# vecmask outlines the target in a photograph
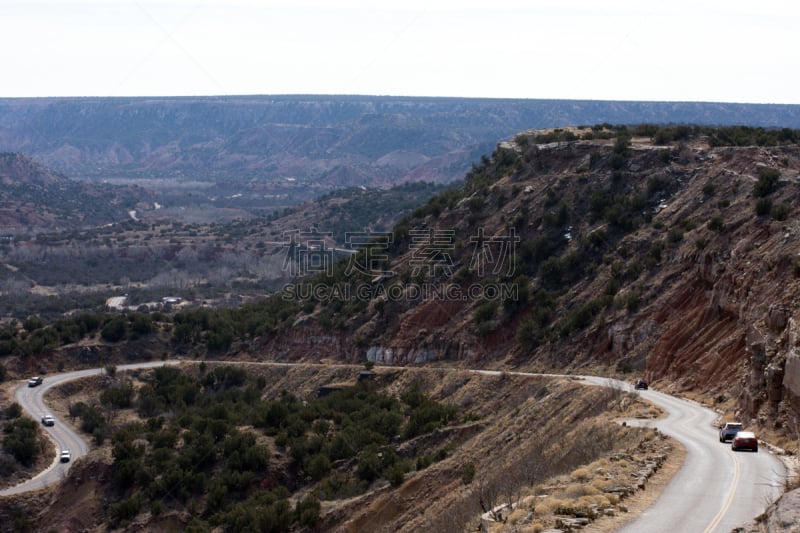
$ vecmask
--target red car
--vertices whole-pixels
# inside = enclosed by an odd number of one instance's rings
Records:
[[[758,452],[758,441],[754,433],[746,431],[739,431],[734,437],[731,444],[731,450],[736,451],[743,449],[749,449]]]

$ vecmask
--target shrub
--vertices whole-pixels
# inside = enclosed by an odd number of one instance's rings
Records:
[[[358,464],[356,471],[356,475],[361,479],[369,483],[380,477],[382,470],[382,462],[376,447],[370,446],[363,451],[359,457]]]
[[[707,224],[709,229],[716,231],[720,231],[723,229],[724,225],[722,217],[718,215],[716,215],[711,218]]]
[[[22,409],[18,402],[13,402],[5,409],[5,414],[8,419],[14,419],[19,418],[22,414]]]
[[[316,481],[320,481],[322,479],[330,472],[331,468],[330,460],[328,458],[325,454],[320,453],[313,456],[308,460],[305,469],[307,474]]]
[[[115,408],[128,408],[132,406],[134,391],[132,383],[128,383],[127,385],[110,387],[102,392],[100,398],[101,403],[105,405],[110,405]]]
[[[473,480],[475,476],[476,470],[475,466],[472,462],[462,465],[461,472],[461,480],[464,485],[469,485]]]
[[[600,491],[595,487],[589,484],[583,483],[581,484],[573,484],[568,486],[564,491],[564,495],[570,498],[579,498],[585,496],[591,496],[600,494]],[[588,471],[587,475],[585,479],[588,479]]]
[[[101,337],[108,342],[118,342],[124,339],[126,334],[126,325],[124,317],[115,317],[101,329]]]
[[[683,240],[683,232],[676,228],[674,228],[669,231],[668,236],[668,241],[671,243],[677,243]]]
[[[785,204],[778,204],[771,207],[770,214],[772,218],[779,221],[783,221],[787,219],[789,212],[790,208]]]
[[[134,496],[111,505],[109,508],[109,513],[114,523],[117,524],[124,521],[130,520],[138,514],[141,508],[141,500],[138,496]]]
[[[7,425],[4,429],[5,436],[3,440],[3,447],[6,451],[14,456],[16,460],[26,466],[31,466],[39,453],[39,447],[37,441],[37,424],[32,419],[19,417]]]
[[[295,514],[298,521],[302,526],[311,527],[320,519],[321,504],[319,499],[312,494],[308,494],[304,499],[298,501],[295,508]]]
[[[767,196],[776,190],[780,174],[777,169],[769,168],[765,167],[760,169],[757,182],[753,185],[753,194],[759,198]]]
[[[396,463],[387,468],[385,474],[386,478],[393,487],[398,487],[404,482],[405,478],[405,470],[402,464]]]
[[[768,198],[762,197],[757,200],[755,206],[755,212],[757,216],[762,216],[766,215],[770,213],[772,209],[772,201]]]
[[[93,434],[96,429],[105,427],[105,420],[101,412],[97,409],[93,407],[84,405],[80,412],[81,424],[81,428],[85,433]]]
[[[584,467],[580,467],[572,472],[570,475],[573,478],[580,481],[585,481],[589,479],[590,475],[588,469]]]
[[[405,438],[410,438],[425,433],[429,432],[441,426],[455,418],[456,411],[455,407],[443,405],[430,399],[425,398],[425,401],[411,411],[407,425],[403,434]]]
[[[624,155],[617,153],[613,153],[610,159],[610,164],[612,169],[617,170],[622,169],[625,163],[625,159]]]
[[[482,323],[493,320],[496,316],[497,311],[499,307],[499,302],[496,300],[486,300],[478,305],[475,312],[475,322],[479,325]]]

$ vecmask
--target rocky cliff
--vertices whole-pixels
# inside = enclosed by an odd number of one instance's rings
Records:
[[[658,386],[701,395],[723,411],[791,439],[800,435],[800,340],[796,302],[800,291],[800,226],[796,204],[800,188],[800,148],[792,138],[769,145],[721,143],[719,135],[696,129],[678,139],[653,132],[622,130],[616,132],[577,129],[554,132],[529,131],[504,144],[468,174],[463,190],[439,195],[396,226],[391,239],[352,258],[349,270],[315,278],[311,285],[341,288],[304,297],[304,309],[287,335],[267,338],[259,350],[281,358],[334,357],[403,364],[440,360],[473,365],[506,365],[524,369],[597,369],[644,376]],[[381,268],[359,273],[358,265],[385,255]]]

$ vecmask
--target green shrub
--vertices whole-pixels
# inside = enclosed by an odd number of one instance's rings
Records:
[[[714,231],[721,231],[724,227],[724,223],[722,217],[718,215],[714,215],[707,224],[708,228]]]
[[[37,431],[38,427],[35,421],[28,418],[19,417],[7,424],[3,431],[5,435],[3,439],[3,449],[15,457],[15,459],[26,466],[31,466],[39,454],[39,447],[37,441]]]
[[[783,221],[787,219],[790,209],[788,205],[784,204],[778,204],[773,206],[770,210],[770,215],[774,220]]]
[[[311,457],[307,462],[305,469],[309,476],[316,481],[320,481],[322,479],[330,472],[331,468],[330,459],[324,454],[320,453]]]
[[[312,494],[310,494],[298,501],[295,508],[295,513],[297,521],[303,526],[308,527],[313,527],[314,525],[320,518],[321,506],[319,499]]]
[[[370,446],[361,452],[356,470],[356,475],[361,479],[369,483],[380,477],[383,469],[382,461],[378,454],[378,448],[374,446]]]
[[[115,317],[104,326],[101,331],[101,336],[103,340],[114,343],[123,340],[126,336],[126,323],[124,317]]]
[[[640,301],[640,297],[638,292],[634,291],[629,291],[625,296],[625,306],[627,311],[632,312],[639,308]]]
[[[11,420],[18,418],[22,415],[22,409],[18,402],[12,402],[5,410],[5,417]]]
[[[463,485],[469,485],[473,481],[476,471],[475,465],[472,462],[462,465],[461,472],[461,477]]]
[[[777,189],[778,182],[780,175],[779,170],[765,167],[760,169],[757,182],[753,185],[753,194],[759,198],[767,196]]]
[[[109,508],[109,513],[113,523],[116,524],[132,519],[139,513],[142,504],[141,500],[138,496],[134,496],[113,504]]]
[[[755,212],[757,216],[762,216],[766,215],[770,213],[772,209],[772,203],[771,199],[764,197],[757,199],[755,206]]]
[[[403,466],[399,463],[395,463],[386,469],[385,475],[390,484],[394,487],[401,486],[405,479],[405,470]]]
[[[676,228],[674,228],[669,231],[668,236],[668,241],[674,244],[679,242],[683,240],[684,235],[682,231]]]
[[[103,391],[100,396],[100,400],[102,404],[111,406],[118,409],[131,407],[133,402],[134,392],[132,383],[120,386],[111,386]]]

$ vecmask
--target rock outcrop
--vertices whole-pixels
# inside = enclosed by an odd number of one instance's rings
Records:
[[[286,335],[269,338],[264,352],[280,358],[329,357],[407,365],[437,361],[474,365],[510,365],[524,370],[603,368],[643,375],[655,385],[714,397],[748,422],[785,433],[792,439],[800,436],[800,345],[796,302],[800,295],[800,225],[795,200],[800,192],[800,146],[711,147],[703,135],[660,146],[639,137],[623,148],[605,137],[543,144],[534,141],[541,132],[530,131],[502,144],[488,161],[468,174],[464,190],[437,198],[402,222],[391,248],[390,268],[399,274],[385,283],[404,298],[378,296],[356,309],[334,302],[321,302]],[[506,255],[514,268],[477,272],[476,242],[485,243],[477,235],[498,241],[512,234],[516,255]],[[439,235],[443,262],[420,270],[420,257],[427,258],[415,243],[425,234]],[[433,298],[410,299],[405,296],[414,285],[439,287]],[[514,286],[515,293],[492,301],[483,291]],[[321,309],[337,326],[317,327]],[[772,180],[767,192],[756,187],[766,176]]]

